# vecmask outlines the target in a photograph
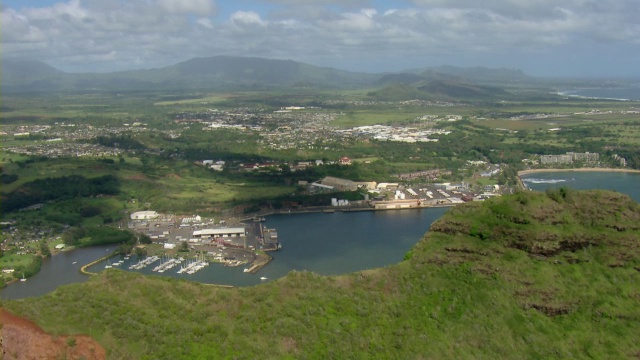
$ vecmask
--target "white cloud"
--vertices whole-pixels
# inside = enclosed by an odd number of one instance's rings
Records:
[[[215,6],[212,0],[159,0],[159,4],[166,9],[169,13],[184,14],[194,14],[202,16],[213,15],[215,11]]]
[[[129,68],[133,66],[154,67],[166,65],[195,56],[209,56],[221,54],[288,58],[325,65],[354,64],[377,61],[389,63],[387,70],[393,70],[397,63],[433,59],[486,58],[503,59],[514,54],[553,54],[574,49],[588,49],[594,46],[623,49],[631,56],[640,54],[640,8],[635,0],[567,0],[563,2],[552,0],[489,0],[480,2],[475,0],[413,0],[414,7],[393,9],[373,8],[369,1],[269,0],[271,4],[282,5],[273,11],[241,8],[236,4],[226,19],[216,15],[218,8],[212,0],[71,0],[40,8],[28,7],[18,9],[2,7],[1,15],[3,56],[27,56],[47,60],[68,70],[112,70]]]
[[[232,23],[238,26],[251,25],[265,25],[267,24],[263,21],[258,13],[251,11],[238,11],[231,14],[230,19]]]

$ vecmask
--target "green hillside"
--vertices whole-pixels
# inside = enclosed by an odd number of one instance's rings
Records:
[[[370,98],[382,101],[397,101],[417,99],[424,100],[488,100],[505,99],[514,96],[501,88],[493,86],[486,86],[468,82],[463,80],[454,79],[440,80],[422,80],[409,76],[400,74],[397,76],[392,76],[388,75],[381,79],[382,83],[386,83],[386,85],[367,94]]]
[[[166,278],[153,278],[116,270],[106,272],[85,283],[66,286],[40,298],[4,302],[5,308],[33,319],[47,331],[62,334],[89,333],[107,348],[111,359],[210,359],[214,358],[267,359],[335,359],[584,358],[637,358],[640,354],[638,339],[640,328],[640,206],[625,195],[603,191],[574,192],[563,189],[541,193],[525,192],[480,203],[472,203],[452,208],[408,254],[405,262],[385,268],[329,278],[306,272],[292,272],[283,279],[255,287],[229,289]]]

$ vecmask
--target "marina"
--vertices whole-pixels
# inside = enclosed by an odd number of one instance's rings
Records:
[[[129,267],[130,270],[140,270],[153,263],[161,259],[157,256],[150,256],[152,257],[148,257],[141,260],[135,264],[130,266]]]
[[[203,259],[197,259],[192,262],[188,263],[186,267],[181,267],[181,269],[176,273],[180,274],[187,273],[185,274],[191,275],[203,269],[209,265],[209,262],[208,262]]]
[[[179,258],[170,258],[155,267],[153,270],[154,271],[161,273],[171,269],[176,266],[182,263],[185,259],[181,257]]]

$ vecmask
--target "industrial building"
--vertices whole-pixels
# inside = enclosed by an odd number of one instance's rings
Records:
[[[215,238],[238,237],[245,237],[245,227],[235,227],[233,228],[217,228],[197,230],[193,231],[193,238]]]

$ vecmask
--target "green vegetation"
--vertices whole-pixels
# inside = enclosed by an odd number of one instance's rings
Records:
[[[250,288],[226,289],[169,278],[146,277],[117,270],[108,271],[84,283],[65,286],[43,297],[3,303],[8,309],[37,321],[45,330],[58,334],[90,334],[108,349],[110,359],[207,358],[518,358],[634,358],[640,350],[636,341],[640,328],[640,277],[640,206],[622,194],[603,191],[576,192],[564,189],[541,193],[526,192],[453,208],[432,226],[430,232],[406,255],[406,261],[390,267],[329,278],[306,272],[294,272],[277,281]]]
[[[136,239],[133,233],[130,232],[102,226],[98,227],[94,227],[72,228],[64,233],[63,240],[66,245],[78,247],[84,247],[108,244],[133,244]]]
[[[108,175],[102,177],[87,179],[81,176],[68,176],[56,178],[49,178],[40,179],[24,184],[19,188],[7,194],[2,194],[2,212],[9,212],[37,204],[52,200],[64,199],[93,196],[102,194],[105,195],[114,195],[119,193],[119,179],[113,176]]]

